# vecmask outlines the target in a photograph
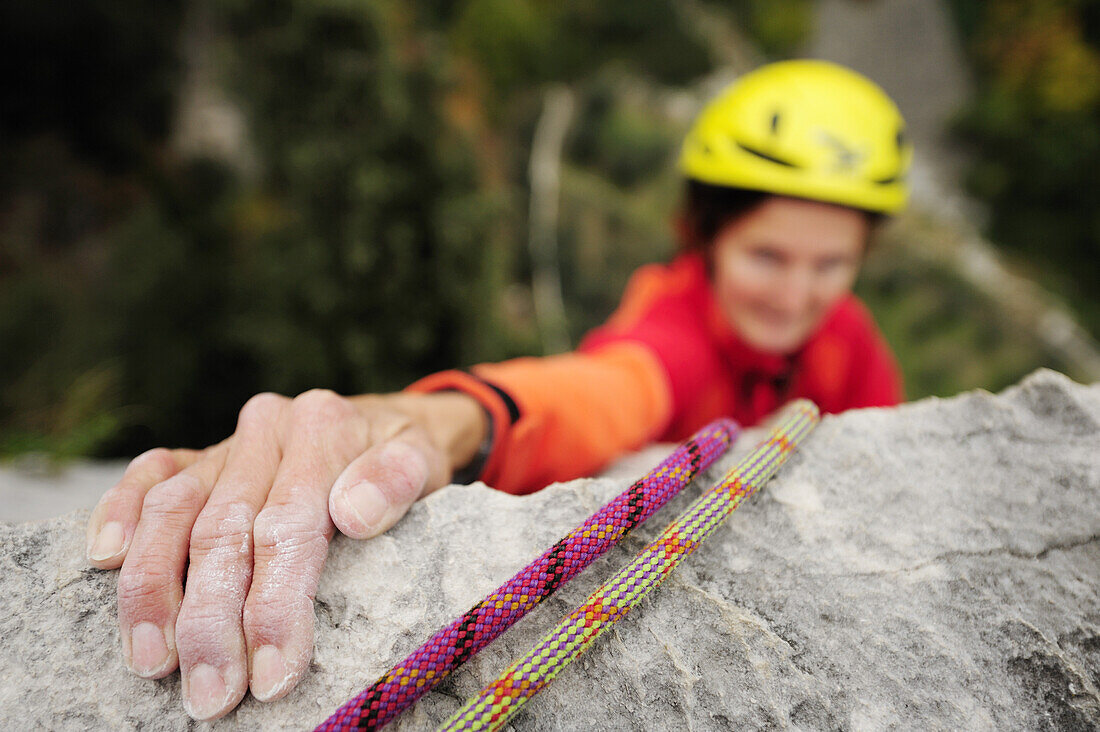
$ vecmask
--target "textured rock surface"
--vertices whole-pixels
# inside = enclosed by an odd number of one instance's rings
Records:
[[[1051,372],[1040,372],[998,397],[980,393],[827,419],[767,490],[739,510],[647,600],[515,718],[515,730],[583,729],[1096,729],[1100,719],[1100,386],[1080,387]],[[318,639],[312,672],[288,698],[268,706],[250,700],[214,726],[229,729],[299,729],[311,726],[624,487],[630,478],[615,477],[555,486],[522,500],[478,487],[450,487],[418,505],[394,531],[372,542],[336,541],[317,599]],[[153,684],[128,676],[119,659],[113,595],[116,575],[82,567],[83,512],[48,522],[0,525],[0,729],[192,728],[180,705],[177,676]],[[699,490],[694,487],[401,718],[396,729],[419,729],[440,722],[654,536]]]

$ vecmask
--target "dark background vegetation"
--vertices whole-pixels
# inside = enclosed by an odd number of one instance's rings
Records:
[[[393,390],[432,370],[543,351],[531,297],[532,264],[526,250],[530,143],[548,90],[564,84],[577,102],[563,152],[558,242],[568,335],[572,342],[611,312],[632,269],[675,251],[669,222],[680,188],[672,163],[687,121],[667,102],[721,65],[710,26],[730,28],[746,59],[781,58],[796,53],[810,26],[810,0],[724,2],[657,0],[467,0],[463,2],[170,0],[152,5],[126,0],[0,4],[0,38],[6,57],[0,108],[0,456],[40,450],[55,455],[127,456],[157,444],[203,446],[231,433],[240,404],[259,390],[294,394],[318,385],[346,393]],[[950,4],[979,92],[958,115],[957,136],[972,152],[967,188],[989,208],[987,232],[1026,274],[1067,298],[1092,335],[1100,335],[1097,241],[1100,236],[1100,11],[1095,3],[952,0]],[[911,397],[1005,386],[1040,364],[1073,371],[941,263],[904,257],[885,238],[859,285],[904,364]],[[242,121],[228,148],[196,147],[180,137],[180,110],[212,97]]]

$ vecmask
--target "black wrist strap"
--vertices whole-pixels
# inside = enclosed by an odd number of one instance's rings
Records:
[[[477,481],[481,476],[492,450],[494,434],[494,426],[491,414],[482,407],[486,417],[488,426],[486,434],[473,458],[464,466],[454,471],[451,480],[452,484],[469,484]]]
[[[481,478],[493,448],[496,431],[493,414],[482,405],[483,412],[486,416],[488,427],[486,434],[475,455],[468,464],[455,470],[452,475],[452,484],[469,484],[477,481]],[[488,387],[500,397],[508,413],[508,417],[513,425],[520,419],[521,415],[518,405],[509,393],[497,385],[478,376],[467,370],[462,370],[468,375]],[[446,389],[450,391],[461,391],[458,389]]]

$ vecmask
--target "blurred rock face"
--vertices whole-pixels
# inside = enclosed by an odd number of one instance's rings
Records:
[[[865,410],[827,419],[767,489],[743,507],[622,623],[515,718],[515,729],[878,729],[890,727],[949,729],[1092,729],[1100,725],[1100,388],[1079,386],[1052,372],[1040,372],[998,396],[975,392],[948,400],[927,400],[894,410]],[[335,541],[317,600],[317,648],[311,673],[288,698],[266,706],[250,699],[215,726],[230,729],[299,729],[312,726],[626,486],[630,477],[613,477],[557,485],[522,499],[477,486],[447,488],[417,505],[395,530],[371,542]],[[153,684],[128,675],[119,657],[114,602],[115,575],[82,568],[83,513],[51,521],[0,526],[0,728],[104,728],[187,729],[176,676]],[[395,729],[422,729],[438,723],[527,648],[673,518],[701,490],[696,485],[398,720]]]

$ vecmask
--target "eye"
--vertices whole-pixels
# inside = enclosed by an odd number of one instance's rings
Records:
[[[757,248],[752,251],[753,259],[759,263],[771,265],[778,265],[784,263],[784,257],[782,253],[774,249],[766,248]]]
[[[832,257],[823,260],[818,263],[817,268],[818,272],[823,273],[831,273],[847,267],[849,263],[849,259],[842,257]]]

